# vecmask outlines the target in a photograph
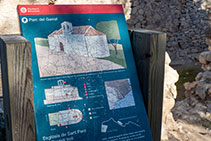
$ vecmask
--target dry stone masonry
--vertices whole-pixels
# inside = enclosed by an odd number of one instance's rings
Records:
[[[206,36],[207,36],[206,42],[209,46],[207,51],[202,52],[199,57],[199,60],[202,65],[203,72],[198,73],[196,77],[194,82],[190,83],[190,82],[185,83],[184,86],[186,90],[186,99],[175,105],[175,118],[186,119],[193,122],[201,122],[206,123],[208,124],[204,126],[208,126],[210,129],[211,117],[211,32],[207,32]],[[196,116],[187,116],[191,114]],[[210,31],[210,29],[207,30]]]
[[[211,137],[211,130],[210,126],[211,122],[211,36],[211,32],[207,32],[206,36],[207,36],[206,42],[209,46],[208,51],[205,51],[200,54],[199,60],[202,65],[203,72],[201,72],[196,76],[195,81],[191,83],[189,82],[185,83],[184,86],[186,90],[185,93],[185,99],[180,101],[175,102],[175,97],[176,99],[177,93],[175,83],[179,79],[178,73],[169,66],[171,60],[166,53],[165,71],[164,92],[163,106],[162,129],[162,141],[175,140],[188,140],[186,141],[192,140],[201,141],[201,140],[205,141],[209,141]]]
[[[190,141],[194,139],[194,141],[209,141],[211,137],[211,127],[210,129],[211,118],[211,71],[209,67],[207,67],[211,62],[209,57],[211,56],[211,50],[201,53],[200,57],[200,61],[203,66],[204,72],[200,72],[197,76],[195,81],[191,83],[189,82],[184,84],[186,91],[186,97],[184,100],[175,102],[176,96],[177,96],[177,92],[175,84],[178,80],[179,76],[176,70],[172,69],[169,65],[171,61],[167,53],[166,55],[165,70],[164,93],[163,103],[162,126],[162,141],[180,140],[183,141]]]
[[[207,46],[205,42],[205,31],[209,28],[209,24],[211,19],[208,19],[208,14],[210,14],[209,7],[210,9],[211,1],[209,0],[172,0],[174,1],[166,0],[132,0],[132,8],[131,17],[128,21],[129,27],[141,28],[157,30],[161,31],[166,32],[168,37],[167,40],[167,50],[170,56],[173,60],[172,64],[179,65],[189,63],[187,60],[192,61],[197,58],[199,53],[206,50]]]
[[[184,86],[186,90],[185,94],[186,98],[182,101],[178,101],[173,109],[174,117],[175,120],[182,120],[194,125],[195,124],[203,127],[207,130],[201,131],[196,131],[199,133],[203,133],[203,135],[205,135],[210,138],[211,136],[211,125],[210,127],[211,121],[211,48],[210,50],[211,45],[210,40],[211,42],[211,38],[207,39],[207,41],[209,46],[209,50],[201,53],[199,59],[199,60],[202,65],[202,69],[205,71],[198,73],[198,74],[195,79],[195,81],[190,83],[190,82],[185,83]],[[206,139],[200,139],[203,140],[208,140]]]

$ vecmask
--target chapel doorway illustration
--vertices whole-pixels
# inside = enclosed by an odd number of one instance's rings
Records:
[[[64,46],[62,42],[59,43],[60,47],[60,51],[64,51]]]

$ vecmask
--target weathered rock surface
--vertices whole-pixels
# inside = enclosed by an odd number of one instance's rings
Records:
[[[179,75],[178,75],[177,71],[170,67],[169,65],[171,61],[170,57],[169,57],[168,53],[166,53],[165,68],[164,86],[164,93],[163,102],[162,127],[162,140],[168,140],[168,135],[170,130],[176,130],[177,128],[177,126],[175,120],[174,121],[172,113],[171,111],[175,104],[175,99],[177,95],[176,87],[175,84],[178,80],[179,79]]]
[[[192,141],[190,140],[199,141],[209,141],[211,137],[211,97],[211,72],[207,70],[204,72],[200,72],[196,77],[196,81],[192,82],[188,82],[184,84],[186,91],[186,98],[183,100],[175,103],[175,99],[177,95],[176,87],[175,84],[178,80],[178,76],[177,72],[168,65],[171,62],[167,54],[166,56],[165,76],[164,89],[163,109],[162,130],[162,141],[167,141],[171,140],[180,141],[180,140],[187,141]],[[208,60],[207,57],[209,55],[201,55],[203,60]]]
[[[203,72],[198,73],[195,79],[197,81],[191,82],[193,83],[188,82],[184,84],[184,86],[186,90],[186,94],[187,98],[191,98],[190,97],[195,100],[198,100],[198,103],[200,103],[200,101],[205,104],[207,104],[211,103],[211,84],[211,72],[210,68],[211,64],[211,51],[201,52],[199,59],[200,63],[202,63],[202,69],[205,71]]]
[[[178,101],[172,111],[174,116],[174,118],[178,124],[182,125],[182,128],[186,128],[184,126],[184,122],[189,125],[188,133],[188,134],[184,136],[182,137],[187,137],[186,141],[187,140],[192,140],[194,136],[194,140],[198,140],[209,141],[211,137],[211,70],[207,67],[205,67],[205,65],[210,67],[211,63],[210,59],[211,51],[206,51],[208,52],[202,52],[199,59],[202,64],[202,68],[204,69],[204,72],[200,72],[196,77],[194,82],[188,82],[184,84],[185,90],[186,88],[185,94],[186,98],[182,101]],[[193,137],[188,136],[188,135],[193,134]],[[193,129],[190,128],[190,126],[193,126]],[[181,135],[180,130],[177,134],[179,133]],[[182,130],[183,132],[186,130]]]
[[[211,51],[211,39],[206,39],[206,43],[207,43],[209,47],[209,48],[207,49]]]
[[[200,64],[201,63],[205,65],[209,64],[211,61],[211,51],[205,51],[207,52],[202,52],[199,57]]]
[[[157,30],[162,31],[167,33],[167,50],[170,56],[173,60],[172,64],[176,65],[180,65],[193,62],[197,60],[199,55],[202,51],[206,50],[207,46],[205,42],[206,37],[205,34],[206,30],[211,26],[211,17],[209,17],[211,4],[211,0],[176,0],[172,1],[166,0],[132,0],[132,6],[131,17],[128,21],[128,25],[131,27],[149,29]]]

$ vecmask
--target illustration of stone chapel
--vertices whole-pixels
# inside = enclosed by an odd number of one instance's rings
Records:
[[[82,26],[72,26],[72,23],[65,21],[61,23],[61,27],[60,29],[53,32],[48,36],[49,48],[56,51],[61,51],[72,55],[90,57],[101,58],[110,56],[109,49],[107,41],[106,34],[100,32],[95,29],[90,25]]]

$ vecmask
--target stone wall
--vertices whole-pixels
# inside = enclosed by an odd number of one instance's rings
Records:
[[[141,28],[157,30],[161,31],[166,32],[168,37],[167,40],[168,41],[167,46],[167,50],[174,64],[182,64],[187,63],[187,59],[193,60],[198,57],[199,53],[206,50],[207,46],[205,42],[205,32],[210,25],[207,24],[211,22],[211,19],[208,19],[208,9],[209,5],[211,6],[211,0],[132,0],[132,8],[131,17],[128,21],[129,27]],[[186,61],[182,61],[181,59],[186,60]]]
[[[167,50],[173,62],[172,64],[178,65],[190,62],[186,61],[192,61],[198,58],[199,53],[206,50],[207,46],[205,43],[205,32],[211,25],[211,19],[208,18],[208,14],[211,14],[209,10],[211,7],[211,0],[15,0],[0,0],[0,34],[20,33],[16,7],[17,7],[17,4],[77,4],[89,4],[93,3],[100,4],[110,4],[114,3],[123,4],[124,9],[129,28],[142,28],[156,30],[166,32],[168,36],[167,41]]]
[[[180,121],[187,123],[193,125],[197,126],[197,128],[191,128],[195,130],[194,131],[188,130],[189,133],[185,135],[186,137],[199,141],[203,140],[204,141],[209,141],[211,137],[211,84],[211,48],[209,48],[209,50],[205,51],[200,54],[199,60],[202,65],[203,72],[198,73],[193,82],[186,82],[184,85],[186,91],[185,92],[185,99],[176,102],[175,106],[172,110],[173,115],[175,120],[178,123],[176,124],[182,126],[182,128],[184,128],[184,124],[183,126]],[[211,38],[207,38],[207,44],[211,47]],[[183,132],[184,134],[184,129]]]

